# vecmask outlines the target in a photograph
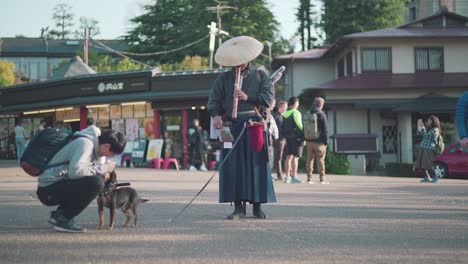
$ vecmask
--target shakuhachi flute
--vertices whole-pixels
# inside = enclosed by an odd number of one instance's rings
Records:
[[[242,66],[237,66],[235,70],[236,70],[236,74],[234,90],[233,99],[233,108],[231,116],[234,119],[238,118],[237,117],[238,99],[239,98],[235,95],[237,90],[241,90],[242,86],[243,78],[241,75]]]

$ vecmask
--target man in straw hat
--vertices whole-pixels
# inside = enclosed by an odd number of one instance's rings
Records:
[[[252,149],[251,142],[256,138],[250,138],[246,130],[241,134],[244,127],[249,120],[256,122],[262,122],[261,109],[268,109],[274,101],[275,91],[271,80],[266,72],[256,69],[250,62],[260,54],[264,45],[254,38],[246,36],[240,36],[228,40],[219,47],[215,55],[215,60],[219,65],[233,67],[232,71],[222,73],[216,80],[212,87],[209,97],[207,109],[213,119],[215,128],[219,129],[223,127],[223,121],[228,121],[232,133],[235,139],[241,137],[223,165],[219,170],[220,177],[219,184],[219,203],[235,202],[235,211],[227,219],[238,219],[245,216],[242,202],[248,202],[253,204],[253,216],[262,219],[267,218],[261,207],[262,203],[276,202],[276,198],[273,185],[269,163],[267,147],[263,146],[258,153]],[[231,149],[223,148],[221,152],[221,159],[225,158]],[[235,84],[238,78],[242,78],[240,89],[235,89]],[[266,138],[265,131],[263,131],[264,138]]]

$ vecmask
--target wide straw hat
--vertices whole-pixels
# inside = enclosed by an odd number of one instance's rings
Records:
[[[264,47],[262,43],[252,37],[246,36],[239,36],[228,40],[221,45],[217,50],[215,56],[215,60],[218,65],[231,67],[240,65],[245,64],[253,60],[260,55]]]

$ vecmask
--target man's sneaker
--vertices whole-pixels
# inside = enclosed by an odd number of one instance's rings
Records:
[[[439,179],[437,177],[433,177],[435,178],[432,178],[431,183],[438,183]]]
[[[320,183],[321,184],[329,184],[331,183],[325,180],[321,180]]]
[[[77,233],[81,233],[86,232],[86,229],[81,227],[80,225],[74,223],[74,218],[68,219],[61,215],[56,219],[56,220],[56,225],[55,223],[54,229],[60,232]]]
[[[196,166],[195,168],[192,164],[189,168],[189,171],[197,171]]]
[[[296,176],[297,177],[291,177],[291,183],[302,183],[303,181],[301,179]]]
[[[419,181],[423,183],[424,182],[431,182],[432,179],[426,177],[421,180]]]
[[[291,183],[292,179],[292,177],[290,176],[286,176],[284,180],[284,183]]]
[[[56,225],[57,219],[58,218],[60,214],[58,210],[55,210],[50,212],[50,216],[48,220],[49,223],[53,225]]]
[[[310,184],[314,184],[315,182],[311,180],[308,180],[307,183]]]
[[[202,164],[200,168],[201,171],[207,171],[208,170],[204,164]]]

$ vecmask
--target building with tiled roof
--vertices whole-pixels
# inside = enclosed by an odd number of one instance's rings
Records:
[[[436,114],[442,121],[446,145],[456,141],[457,135],[454,126],[454,112],[457,99],[468,87],[468,17],[442,9],[437,13],[400,26],[347,35],[342,37],[328,47],[277,57],[274,61],[274,68],[284,64],[287,68],[283,82],[279,84],[279,96],[286,99],[293,95],[301,97],[303,110],[309,108],[314,97],[321,96],[325,98],[328,117],[330,136],[334,138],[331,147],[337,152],[354,154],[347,157],[353,165],[354,173],[362,173],[371,158],[381,165],[391,162],[413,163],[418,141],[415,131],[417,118],[426,118],[430,114]],[[345,138],[350,134],[357,136],[351,141],[339,141],[340,137]]]

